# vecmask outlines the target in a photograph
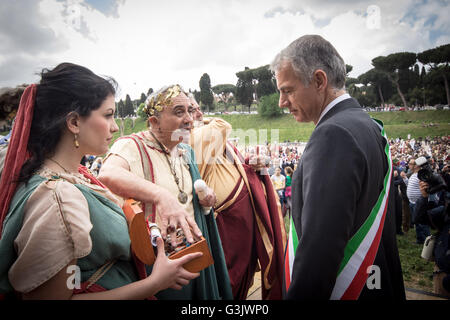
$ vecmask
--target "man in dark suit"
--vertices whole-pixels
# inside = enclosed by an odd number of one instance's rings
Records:
[[[379,125],[373,121],[354,99],[345,93],[346,70],[344,61],[330,43],[318,35],[306,35],[296,40],[278,54],[270,66],[275,75],[280,93],[279,107],[288,109],[298,122],[312,122],[316,125],[292,179],[292,216],[298,238],[291,274],[284,274],[289,280],[286,299],[361,299],[365,298],[406,299],[395,234],[395,218],[388,208],[393,206],[391,173],[392,169],[388,143]]]

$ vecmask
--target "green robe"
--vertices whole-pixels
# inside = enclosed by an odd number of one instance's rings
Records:
[[[116,259],[114,265],[95,283],[106,289],[114,289],[138,280],[138,276],[131,258],[130,241],[126,218],[121,208],[108,199],[87,187],[80,184],[74,184],[81,192],[87,201],[89,209],[90,219],[93,226],[90,232],[92,247],[90,254],[77,260],[77,264],[80,268],[81,274],[81,282],[88,280],[97,269],[107,262]],[[0,284],[0,293],[7,294],[14,291],[8,279],[8,271],[17,258],[17,254],[14,248],[14,241],[22,227],[24,215],[24,208],[29,198],[37,187],[48,179],[35,174],[27,183],[19,186],[11,202],[8,214],[4,221],[3,233],[0,242]]]
[[[192,281],[180,291],[171,289],[164,290],[155,296],[160,299],[190,299],[201,300],[224,299],[229,300],[233,299],[232,291],[224,254],[220,237],[212,209],[209,215],[204,216],[203,209],[199,202],[198,196],[193,191],[193,201],[195,217],[196,222],[203,235],[207,240],[212,256],[214,260],[214,264],[201,271],[199,277]],[[184,155],[186,163],[188,163],[193,185],[196,180],[201,179],[199,171],[197,166],[193,149],[188,144],[180,144],[178,146],[188,151]]]

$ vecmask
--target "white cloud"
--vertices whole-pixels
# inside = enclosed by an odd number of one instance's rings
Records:
[[[35,36],[33,46],[21,43],[19,35],[0,33],[0,38],[8,48],[0,52],[0,86],[9,86],[37,80],[33,73],[44,67],[50,67],[64,61],[82,64],[97,73],[112,76],[120,83],[121,91],[118,97],[123,97],[128,93],[133,98],[137,98],[150,87],[156,89],[168,83],[179,83],[187,88],[198,89],[198,82],[203,73],[209,73],[213,85],[221,83],[237,83],[235,73],[247,66],[253,68],[269,63],[279,51],[301,35],[314,33],[321,34],[335,46],[346,62],[355,68],[350,76],[356,76],[371,68],[370,62],[374,57],[400,51],[418,52],[449,42],[449,21],[446,15],[449,6],[447,2],[425,3],[413,0],[385,1],[294,1],[258,0],[245,1],[233,0],[202,1],[198,0],[174,1],[118,0],[111,11],[101,12],[80,0],[42,0],[38,6],[36,1],[29,0],[28,17],[37,17],[27,20],[29,36]],[[380,9],[380,29],[367,28],[367,9],[370,5],[377,5]],[[0,18],[7,14],[19,22],[18,12],[2,2],[0,6]],[[74,3],[80,15],[74,21],[74,13],[69,10]],[[16,10],[24,6],[23,1],[14,1]],[[432,39],[431,35],[437,30],[441,32]]]

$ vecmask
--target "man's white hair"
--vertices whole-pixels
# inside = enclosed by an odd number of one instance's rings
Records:
[[[307,86],[311,83],[314,72],[319,69],[323,70],[326,73],[329,83],[332,88],[340,90],[345,88],[346,68],[344,61],[334,47],[325,39],[318,35],[305,35],[292,42],[290,45],[277,54],[270,66],[270,68],[273,72],[277,72],[285,63],[290,63],[297,77]]]

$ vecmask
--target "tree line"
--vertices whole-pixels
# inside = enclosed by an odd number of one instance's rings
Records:
[[[416,106],[443,104],[450,104],[450,97],[448,81],[450,74],[450,43],[417,53],[409,52],[392,53],[386,56],[378,56],[371,60],[373,68],[355,78],[347,76],[354,68],[350,65],[346,65],[347,78],[346,83],[346,90],[365,107],[385,106],[388,104],[401,105],[406,109],[410,109]],[[237,84],[219,84],[212,87],[210,76],[204,72],[199,81],[200,91],[194,89],[192,93],[204,112],[212,112],[218,107],[226,111],[232,106],[236,112],[237,104],[247,107],[249,112],[253,103],[257,103],[258,113],[264,116],[270,117],[282,114],[282,110],[278,107],[279,94],[277,90],[275,78],[268,65],[252,68],[247,67],[243,70],[236,72]],[[142,111],[146,97],[154,91],[151,87],[146,94],[142,93],[140,99],[132,100],[127,93],[125,101],[120,100],[117,105],[118,117],[132,116],[136,114],[145,117]]]
[[[362,74],[356,78],[347,78],[346,85],[348,92],[359,101],[361,105],[372,107],[373,106],[384,106],[388,104],[400,105],[407,109],[417,106],[433,105],[440,104],[450,104],[450,97],[448,79],[450,75],[450,44],[445,44],[419,53],[407,52],[403,52],[393,53],[389,55],[376,57],[372,61],[373,68]]]

